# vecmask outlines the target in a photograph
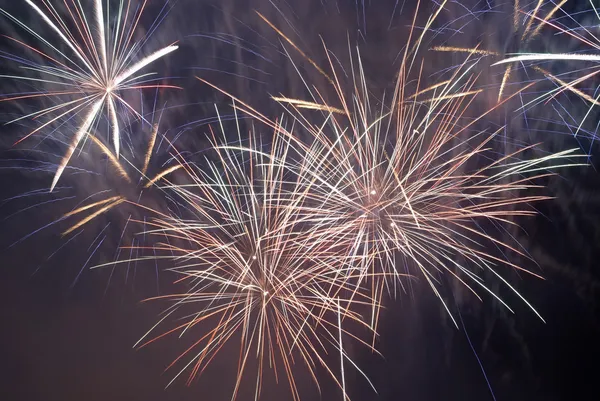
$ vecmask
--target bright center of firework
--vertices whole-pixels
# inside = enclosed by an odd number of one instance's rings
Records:
[[[270,293],[268,289],[270,288],[263,276],[263,278],[258,278],[258,282],[247,286],[247,288],[262,294],[263,298],[263,302],[268,303],[267,297],[268,298]],[[249,264],[249,268],[253,271],[253,273],[259,276],[262,276],[261,272],[263,270],[260,265],[257,255],[253,255],[249,258],[252,260]]]
[[[387,228],[394,229],[398,226],[390,219],[390,205],[386,203],[385,199],[381,198],[376,189],[373,189],[367,192],[370,194],[362,199],[362,206],[358,211],[358,218],[364,221],[370,225],[376,226],[382,229]]]

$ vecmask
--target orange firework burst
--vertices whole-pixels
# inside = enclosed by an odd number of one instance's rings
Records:
[[[575,164],[569,159],[580,157],[575,149],[525,160],[522,156],[536,146],[517,147],[509,153],[498,157],[494,147],[495,138],[503,131],[503,127],[491,132],[475,130],[476,124],[494,109],[469,120],[464,116],[480,90],[472,90],[477,77],[466,62],[447,80],[421,88],[423,65],[416,62],[423,33],[413,42],[410,32],[391,101],[374,108],[359,54],[355,55],[348,87],[329,57],[330,76],[326,77],[336,95],[337,105],[324,102],[326,88],[320,89],[312,86],[302,77],[312,98],[307,100],[276,97],[294,119],[295,127],[288,131],[270,121],[250,106],[237,99],[240,110],[271,126],[293,143],[300,157],[293,162],[284,162],[297,175],[306,195],[298,206],[302,219],[312,224],[315,235],[343,256],[345,264],[354,266],[351,286],[357,289],[370,282],[370,295],[375,301],[370,326],[376,331],[381,298],[386,290],[395,294],[398,282],[405,290],[402,280],[390,280],[394,275],[398,278],[409,276],[414,268],[423,277],[455,321],[439,290],[441,284],[439,273],[446,272],[463,284],[479,299],[478,288],[488,292],[508,308],[507,304],[488,288],[479,273],[487,270],[503,282],[541,318],[539,314],[497,270],[502,265],[539,276],[502,256],[507,250],[527,259],[527,252],[517,243],[509,243],[489,233],[485,226],[501,232],[505,224],[514,225],[514,217],[535,215],[531,204],[548,198],[530,192],[540,186],[535,182],[551,174],[547,170]],[[309,135],[309,141],[302,141],[300,133]],[[498,249],[500,256],[489,250]]]
[[[354,309],[360,305],[371,305],[375,302],[368,293],[349,287],[347,283],[352,276],[352,268],[335,251],[334,247],[318,241],[299,206],[307,194],[285,163],[288,154],[295,151],[286,137],[276,134],[269,152],[264,153],[261,141],[252,133],[249,145],[236,144],[222,145],[213,137],[214,160],[206,159],[204,169],[199,170],[188,164],[184,166],[191,179],[191,184],[162,186],[175,192],[192,216],[188,218],[175,218],[161,214],[149,223],[152,228],[145,233],[163,236],[169,240],[152,248],[169,253],[165,257],[174,261],[173,271],[182,276],[178,282],[187,284],[189,289],[183,293],[157,297],[175,301],[167,315],[183,315],[185,321],[164,333],[151,337],[152,330],[141,339],[139,344],[143,346],[170,334],[178,333],[182,336],[202,331],[198,339],[169,366],[184,365],[179,374],[189,371],[188,383],[203,372],[209,363],[228,341],[240,340],[239,366],[232,397],[237,395],[245,372],[254,357],[257,365],[255,398],[260,396],[264,372],[268,366],[272,369],[277,380],[283,370],[294,399],[300,399],[292,368],[298,360],[303,363],[318,386],[315,368],[322,365],[341,388],[345,388],[343,373],[340,377],[328,365],[325,355],[330,345],[340,353],[342,367],[345,361],[352,362],[343,350],[342,334],[359,340],[355,335],[343,328],[343,321],[365,326],[360,315]]]
[[[532,147],[519,148],[507,155],[495,158],[493,141],[502,130],[473,132],[479,117],[465,123],[463,117],[478,91],[472,91],[472,77],[459,84],[466,75],[458,72],[442,86],[421,90],[418,86],[409,92],[408,77],[402,70],[390,107],[374,109],[366,89],[359,58],[359,71],[351,98],[344,97],[341,85],[335,76],[340,105],[323,107],[324,119],[320,122],[290,101],[288,111],[313,139],[296,165],[307,192],[306,203],[302,205],[304,215],[317,225],[323,238],[340,246],[349,264],[355,265],[362,274],[356,285],[360,286],[362,280],[371,281],[373,298],[379,300],[386,287],[391,292],[390,276],[409,276],[415,267],[446,307],[438,289],[438,273],[449,273],[479,297],[473,286],[481,288],[495,296],[478,276],[478,271],[489,270],[504,281],[496,269],[499,264],[538,275],[489,252],[489,248],[503,248],[527,258],[526,252],[516,244],[510,244],[487,233],[481,226],[488,224],[498,227],[512,221],[513,217],[535,214],[529,204],[548,197],[525,193],[536,187],[535,181],[548,175],[546,170],[575,155],[574,149],[534,159],[521,159],[521,155]],[[377,309],[374,305],[372,327],[377,326]],[[344,113],[332,112],[331,108],[342,109]],[[312,109],[319,109],[319,104],[314,102]]]

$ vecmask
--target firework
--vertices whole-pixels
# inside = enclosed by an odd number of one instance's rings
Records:
[[[124,156],[117,158],[106,145],[95,136],[90,136],[92,147],[107,158],[107,172],[111,177],[111,189],[96,192],[88,196],[72,210],[62,216],[58,221],[74,221],[62,232],[62,236],[78,236],[86,227],[91,226],[91,230],[99,229],[98,225],[93,225],[101,216],[108,215],[108,222],[98,235],[97,239],[111,223],[120,225],[121,231],[118,235],[118,240],[111,269],[108,285],[113,276],[126,244],[129,249],[128,259],[144,258],[144,239],[136,236],[135,232],[143,231],[146,227],[146,220],[142,218],[146,211],[144,206],[162,210],[166,205],[158,206],[164,199],[168,202],[175,202],[170,194],[160,189],[151,189],[182,167],[171,155],[162,165],[160,170],[156,172],[156,163],[152,162],[157,149],[157,138],[160,138],[159,131],[159,122],[153,124],[146,148],[139,163],[135,163],[135,157],[130,160]],[[131,264],[136,267],[137,263],[127,263],[126,280],[129,274]],[[158,268],[155,264],[156,276],[158,281]],[[107,239],[105,234],[100,241]]]
[[[57,208],[63,210],[58,216],[54,215],[52,221],[26,234],[10,246],[16,245],[47,229],[60,227],[62,241],[57,248],[42,264],[46,264],[70,243],[76,240],[81,245],[85,243],[85,247],[89,253],[85,262],[80,268],[72,284],[74,286],[83,272],[93,261],[106,260],[108,254],[113,254],[113,262],[118,261],[122,255],[127,254],[129,258],[143,256],[143,252],[123,252],[123,245],[139,245],[144,243],[144,239],[134,234],[144,230],[143,224],[138,227],[137,220],[143,221],[145,211],[137,205],[146,205],[158,210],[168,209],[174,202],[169,193],[156,188],[163,178],[170,178],[181,167],[168,152],[173,146],[159,128],[164,109],[160,110],[160,117],[154,122],[158,111],[154,109],[144,117],[153,123],[150,132],[143,132],[144,125],[123,126],[125,132],[136,130],[136,146],[128,146],[127,150],[134,151],[139,148],[139,155],[124,152],[119,159],[96,135],[90,135],[87,145],[82,147],[83,157],[79,157],[77,165],[71,167],[79,172],[85,174],[85,178],[73,177],[54,189],[52,193],[45,189],[23,193],[14,199],[44,197],[39,201],[17,212],[19,213],[36,208],[45,209],[42,219],[47,218]],[[125,274],[125,281],[128,281],[130,271],[136,276],[137,264],[128,265]],[[107,291],[116,268],[114,263],[107,284]],[[77,183],[74,188],[67,186],[69,181]],[[71,203],[74,198],[79,198],[76,204]],[[48,208],[48,204],[55,204],[56,207]],[[141,142],[142,136],[146,136],[145,141]],[[156,266],[155,270],[158,281],[158,271]],[[90,243],[86,244],[86,236]]]
[[[296,151],[284,136],[275,134],[271,145],[265,145],[254,133],[249,136],[249,144],[238,136],[238,141],[228,144],[213,137],[213,158],[206,157],[201,170],[185,163],[191,182],[186,184],[162,186],[177,194],[189,216],[176,218],[161,214],[151,221],[147,234],[164,236],[168,241],[154,245],[153,249],[164,252],[176,265],[170,269],[183,277],[177,282],[188,285],[186,292],[158,297],[175,301],[166,314],[183,316],[184,322],[162,334],[151,336],[156,327],[140,340],[141,347],[167,335],[177,333],[183,337],[202,332],[189,348],[169,366],[184,365],[174,380],[188,370],[188,384],[203,371],[227,342],[239,341],[240,352],[233,396],[237,395],[245,372],[253,359],[257,365],[255,399],[260,397],[264,372],[271,367],[277,381],[282,374],[287,380],[294,400],[300,397],[292,367],[299,361],[307,368],[315,383],[319,385],[315,370],[317,366],[323,366],[343,389],[343,372],[340,378],[328,365],[325,355],[331,344],[340,354],[342,361],[349,360],[343,349],[341,336],[357,337],[342,326],[342,322],[364,326],[361,316],[353,310],[360,305],[370,305],[374,303],[369,294],[346,285],[352,273],[332,247],[318,241],[298,206],[306,195],[285,162],[288,154]]]
[[[476,126],[492,109],[474,118],[465,115],[480,90],[472,90],[477,79],[466,62],[446,81],[421,88],[423,64],[415,62],[422,35],[413,43],[409,37],[391,102],[374,107],[359,54],[355,55],[347,87],[330,57],[328,79],[336,96],[336,104],[324,102],[326,90],[312,86],[303,78],[312,100],[277,97],[294,120],[295,130],[287,131],[274,124],[250,106],[236,99],[245,112],[282,132],[301,154],[294,162],[286,161],[289,169],[295,171],[306,195],[297,206],[302,220],[312,225],[311,232],[345,259],[344,264],[353,266],[353,279],[346,284],[359,289],[370,283],[370,293],[374,301],[370,326],[375,331],[377,327],[380,300],[385,292],[396,293],[399,284],[402,290],[407,290],[401,278],[421,276],[452,315],[440,292],[440,273],[448,273],[480,299],[479,291],[488,292],[509,309],[508,305],[493,292],[481,278],[481,272],[488,271],[504,283],[541,318],[539,314],[500,273],[499,266],[506,266],[540,277],[535,273],[506,259],[507,251],[529,260],[527,253],[519,244],[500,239],[491,232],[502,233],[506,225],[515,225],[514,218],[536,214],[529,204],[548,198],[533,193],[550,168],[573,164],[570,158],[579,156],[574,149],[531,159],[523,157],[535,146],[519,147],[502,156],[497,155],[494,143],[503,128],[490,132],[476,130]]]
[[[470,102],[468,89],[450,95],[453,89],[450,83],[424,105],[420,101],[406,102],[398,92],[391,110],[372,110],[364,92],[354,93],[352,106],[344,99],[340,99],[347,112],[345,116],[329,114],[324,124],[310,125],[305,114],[298,116],[315,138],[300,168],[306,184],[310,189],[306,212],[321,229],[325,237],[344,245],[344,252],[372,282],[373,295],[378,300],[385,288],[391,288],[386,278],[412,275],[411,270],[415,267],[440,299],[438,273],[446,271],[478,296],[473,286],[479,287],[493,294],[478,276],[479,272],[488,270],[500,277],[496,267],[503,264],[521,270],[525,269],[493,254],[489,250],[497,247],[512,251],[527,258],[526,252],[489,234],[483,228],[487,223],[497,227],[512,222],[513,217],[532,215],[534,211],[527,205],[548,198],[524,193],[534,188],[536,179],[544,177],[546,172],[536,175],[537,170],[575,154],[571,150],[536,159],[519,159],[526,148],[481,164],[492,153],[494,137],[501,131],[471,133],[468,126],[461,125],[462,116]],[[373,278],[373,269],[388,273]],[[376,326],[377,311],[375,307],[372,324]]]
[[[29,118],[39,120],[48,119],[16,143],[20,142],[54,123],[77,116],[81,121],[57,169],[50,190],[55,187],[61,175],[81,141],[87,137],[102,115],[106,115],[110,123],[115,158],[119,158],[120,148],[119,110],[132,113],[138,117],[142,118],[124,98],[121,92],[146,88],[169,87],[156,83],[157,78],[150,78],[151,74],[138,74],[147,66],[177,49],[175,45],[165,47],[139,58],[140,51],[146,40],[135,42],[133,36],[148,0],[135,10],[130,1],[121,1],[116,10],[116,18],[110,15],[102,0],[93,0],[93,13],[78,0],[65,1],[62,12],[49,0],[41,0],[39,5],[30,0],[24,0],[34,13],[42,19],[54,36],[54,42],[2,8],[0,12],[39,42],[40,46],[31,45],[16,38],[9,38],[24,49],[42,58],[43,62],[39,63],[16,56],[7,56],[37,76],[2,75],[3,78],[25,81],[33,85],[44,85],[43,89],[33,93],[24,93],[6,97],[2,101],[8,101],[39,98],[49,98],[53,105],[19,117],[11,122]],[[65,45],[69,50],[65,53],[59,49]]]

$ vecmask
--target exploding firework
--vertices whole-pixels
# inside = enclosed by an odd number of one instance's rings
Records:
[[[146,150],[139,166],[125,157],[117,158],[104,143],[94,136],[90,136],[93,147],[106,157],[108,162],[108,171],[112,170],[114,180],[121,181],[109,190],[99,191],[88,196],[77,207],[61,216],[60,221],[76,221],[62,232],[62,236],[66,238],[77,236],[86,226],[92,226],[92,230],[99,230],[101,226],[93,223],[102,216],[108,215],[108,221],[96,239],[102,241],[107,238],[106,234],[100,237],[103,231],[111,224],[121,226],[121,231],[117,234],[119,239],[116,250],[108,284],[113,276],[115,269],[124,249],[123,245],[130,242],[126,247],[130,249],[129,259],[140,257],[144,257],[143,244],[143,239],[132,234],[131,230],[144,231],[146,222],[139,217],[134,217],[146,212],[142,205],[158,209],[157,202],[161,204],[163,200],[173,202],[169,194],[159,189],[151,190],[162,180],[181,168],[181,164],[175,163],[173,157],[169,158],[160,171],[152,173],[155,169],[151,162],[159,135],[159,124],[154,122]],[[126,270],[126,282],[129,275],[130,263]],[[156,274],[158,281],[158,270]]]
[[[93,13],[78,0],[65,1],[63,11],[49,0],[42,0],[39,5],[30,0],[24,0],[34,13],[38,15],[52,32],[52,40],[2,8],[0,12],[39,42],[40,46],[31,45],[16,38],[8,38],[32,54],[41,57],[42,63],[19,56],[7,55],[3,57],[16,61],[33,75],[29,76],[1,75],[2,78],[24,81],[32,86],[43,85],[38,91],[6,96],[2,101],[48,98],[52,101],[52,105],[14,119],[11,123],[30,118],[43,122],[35,129],[20,139],[17,143],[54,124],[75,117],[81,121],[56,171],[51,187],[53,190],[78,146],[99,121],[99,117],[105,114],[109,120],[115,157],[119,157],[121,138],[119,123],[120,109],[144,119],[123,97],[122,92],[147,88],[167,87],[147,73],[139,74],[145,67],[177,49],[173,44],[139,58],[140,52],[147,39],[135,43],[133,36],[146,5],[147,0],[137,9],[133,7],[130,0],[120,3],[116,10],[116,18],[110,15],[102,0],[93,0]],[[68,47],[68,51],[59,50],[64,46]]]
[[[329,112],[322,124],[311,124],[316,118],[296,109],[292,111],[315,138],[299,168],[306,184],[310,189],[306,212],[319,227],[325,238],[344,245],[344,252],[372,284],[373,296],[378,300],[386,287],[391,292],[397,288],[388,281],[391,276],[413,276],[412,269],[416,268],[442,302],[438,273],[447,272],[457,279],[478,297],[473,285],[492,293],[478,276],[479,272],[488,270],[502,279],[497,269],[497,265],[505,265],[519,269],[523,268],[491,253],[490,249],[498,247],[528,257],[525,250],[496,238],[483,228],[487,225],[498,228],[515,217],[535,214],[528,204],[543,200],[548,197],[527,194],[546,173],[535,173],[573,155],[574,149],[536,159],[521,159],[528,148],[519,149],[510,154],[489,160],[494,153],[494,139],[503,130],[475,132],[473,121],[465,125],[463,117],[474,95],[469,86],[456,87],[454,78],[438,88],[439,92],[424,100],[397,91],[390,110],[373,110],[365,92],[358,87],[352,101],[340,98],[344,114]],[[374,271],[384,271],[385,275],[372,277]],[[376,326],[377,318],[374,312],[372,324]]]
[[[305,84],[312,99],[274,98],[285,106],[293,123],[291,127],[269,119],[246,103],[232,96],[236,109],[274,129],[272,143],[267,151],[253,133],[246,144],[238,130],[237,144],[220,145],[213,139],[216,161],[206,158],[200,170],[189,162],[184,163],[193,183],[186,185],[167,185],[181,197],[190,217],[158,216],[150,233],[165,235],[170,241],[157,245],[177,264],[173,269],[190,290],[161,297],[175,301],[163,319],[139,342],[144,345],[171,334],[187,335],[196,331],[204,331],[172,365],[184,364],[178,376],[189,370],[188,383],[203,372],[228,341],[239,338],[241,348],[233,397],[237,395],[251,355],[257,355],[256,398],[260,396],[265,364],[274,368],[283,365],[294,399],[299,398],[291,367],[295,351],[314,377],[315,362],[324,366],[345,392],[342,333],[355,337],[342,323],[364,324],[375,334],[383,293],[407,290],[404,278],[423,277],[455,321],[440,291],[442,272],[451,275],[481,300],[480,290],[487,292],[512,311],[481,277],[486,271],[505,284],[541,318],[532,305],[502,276],[502,265],[540,277],[508,259],[507,252],[529,260],[526,249],[499,237],[516,217],[536,214],[529,205],[548,198],[535,193],[537,181],[549,176],[548,169],[574,164],[575,149],[531,159],[523,157],[535,147],[521,147],[500,157],[493,145],[502,128],[492,132],[474,130],[487,113],[470,120],[465,115],[480,90],[472,90],[477,79],[464,64],[447,80],[422,88],[422,65],[415,62],[422,35],[413,43],[409,39],[391,101],[374,106],[358,54],[351,69],[350,95],[330,59],[330,73],[319,67],[337,96],[336,104],[324,102],[324,90]],[[325,363],[323,335],[341,353],[342,369],[338,375]],[[150,335],[171,315],[183,316],[184,322],[160,335]],[[370,321],[356,311],[364,308],[371,311]]]
[[[498,267],[503,265],[541,277],[506,258],[507,251],[529,260],[527,253],[518,243],[507,242],[490,232],[501,234],[519,216],[530,216],[536,214],[529,204],[549,198],[533,193],[550,168],[573,164],[571,157],[578,157],[574,149],[531,159],[523,157],[536,146],[517,146],[509,153],[499,157],[493,143],[504,127],[491,132],[474,130],[476,126],[491,110],[469,120],[465,114],[481,90],[473,90],[476,77],[466,63],[454,71],[450,79],[421,88],[423,64],[416,63],[416,55],[423,38],[422,33],[413,43],[409,37],[390,105],[383,101],[376,107],[366,82],[360,56],[356,55],[347,86],[329,57],[330,77],[321,67],[317,70],[326,77],[338,99],[335,105],[324,101],[326,90],[313,87],[303,79],[312,98],[307,100],[276,97],[286,108],[295,123],[295,129],[283,133],[299,151],[300,156],[289,167],[298,176],[306,194],[297,206],[304,221],[311,224],[314,234],[344,257],[344,264],[353,266],[353,279],[347,283],[361,289],[368,282],[374,303],[370,326],[376,330],[381,298],[385,292],[396,293],[399,284],[406,291],[403,280],[390,280],[394,278],[422,276],[453,317],[440,292],[440,273],[449,273],[480,299],[477,288],[484,289],[509,308],[484,282],[479,273],[487,270],[503,282],[539,316],[537,312],[499,272]],[[242,103],[245,112],[279,130],[275,125],[250,106]]]
[[[361,316],[353,310],[360,305],[370,305],[374,303],[368,293],[346,286],[352,273],[333,248],[317,240],[298,207],[306,194],[284,162],[293,149],[290,142],[283,136],[275,134],[269,152],[255,134],[251,134],[249,145],[239,137],[239,143],[221,144],[213,137],[214,159],[206,158],[203,170],[184,164],[192,183],[162,186],[176,193],[190,216],[174,218],[160,213],[150,223],[151,229],[145,234],[160,235],[168,240],[152,247],[167,253],[166,258],[174,261],[175,265],[171,270],[182,276],[178,282],[188,284],[187,292],[158,297],[175,301],[166,314],[183,316],[184,322],[162,334],[149,338],[151,331],[139,341],[142,346],[175,332],[186,336],[205,330],[169,367],[184,364],[179,374],[189,371],[188,384],[204,371],[209,363],[227,342],[237,339],[240,343],[239,361],[233,396],[237,395],[245,372],[252,359],[256,358],[255,399],[260,396],[264,372],[271,367],[277,380],[282,373],[286,376],[294,400],[300,396],[292,368],[298,360],[305,365],[317,385],[316,366],[323,366],[343,389],[343,374],[339,377],[328,365],[325,354],[331,345],[339,352],[342,364],[349,359],[343,350],[342,336],[358,338],[343,327],[342,323],[364,326]]]

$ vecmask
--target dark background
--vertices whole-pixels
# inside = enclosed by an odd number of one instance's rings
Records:
[[[514,316],[487,297],[482,304],[461,297],[459,311],[465,325],[457,331],[432,293],[424,289],[385,304],[377,346],[383,358],[356,347],[348,351],[377,387],[377,396],[360,376],[349,372],[348,381],[352,400],[493,400],[477,358],[479,357],[497,400],[545,400],[594,399],[600,397],[597,387],[600,326],[598,316],[600,213],[600,176],[594,167],[596,148],[589,136],[594,133],[597,113],[588,118],[589,133],[575,141],[568,135],[569,129],[548,105],[529,111],[527,127],[521,115],[508,108],[490,116],[490,125],[508,124],[516,140],[544,140],[549,150],[578,145],[591,155],[589,167],[567,169],[548,181],[547,193],[556,198],[539,207],[540,216],[522,220],[519,238],[537,262],[545,280],[514,276],[516,286],[546,319],[545,325],[524,305],[513,299]],[[107,221],[118,227],[123,215],[113,213],[46,261],[63,242],[58,229],[49,228],[15,245],[11,244],[71,209],[78,200],[97,185],[110,185],[99,167],[90,178],[73,170],[64,176],[65,193],[74,198],[14,213],[53,198],[48,195],[1,203],[0,216],[0,400],[227,400],[238,357],[234,349],[225,349],[206,374],[188,389],[181,380],[165,390],[174,372],[162,372],[182,346],[174,337],[137,351],[131,347],[152,326],[164,305],[139,301],[168,287],[172,279],[164,272],[157,279],[154,266],[140,266],[126,280],[122,271],[109,278],[108,271],[88,271],[86,263],[93,240]],[[166,136],[177,137],[180,149],[204,149],[205,120],[215,117],[214,102],[226,109],[229,100],[192,78],[196,74],[247,100],[269,116],[282,112],[268,98],[269,93],[302,97],[303,88],[276,35],[253,12],[259,9],[321,65],[326,62],[319,36],[344,64],[348,42],[359,44],[369,83],[376,94],[390,89],[415,4],[400,1],[308,0],[296,2],[182,0],[169,3],[174,7],[147,45],[152,48],[180,40],[180,50],[151,67],[187,89],[160,94],[159,100],[177,106],[165,114],[163,125]],[[512,32],[512,4],[450,2],[436,24],[438,35],[430,35],[428,45],[474,46],[478,43],[502,53],[519,51],[518,33]],[[53,168],[41,168],[25,150],[10,148],[11,141],[4,138],[0,188],[2,200],[50,184]],[[342,398],[325,374],[320,396],[299,367],[298,374],[304,400]],[[531,46],[554,51],[569,51],[578,45],[571,40],[558,41],[549,30]],[[431,73],[458,63],[462,56],[448,53],[430,53],[426,69]],[[90,265],[112,259],[115,245],[114,233],[93,256]],[[291,400],[285,384],[269,383],[264,399]],[[323,85],[322,78],[288,46],[286,47],[306,76],[317,85]],[[0,0],[0,4],[34,24],[40,24],[20,2]],[[483,64],[482,86],[497,85],[503,72]],[[567,97],[559,99],[576,119],[583,117],[582,103]],[[152,0],[141,24],[147,27],[165,2]],[[22,133],[23,127],[7,127],[2,134],[10,139]],[[572,0],[565,6],[571,13],[587,7]],[[13,35],[14,28],[5,18],[0,25],[4,33]],[[420,25],[433,5],[422,1]],[[521,85],[530,77],[521,71],[511,85]],[[2,93],[11,93],[13,84],[2,78]],[[241,391],[239,400],[253,399],[253,391]],[[54,145],[48,144],[46,157],[52,165]],[[20,112],[2,104],[4,116]],[[586,14],[582,23],[594,24],[594,19]],[[485,95],[478,108],[489,107]],[[527,11],[536,5],[523,5]]]

